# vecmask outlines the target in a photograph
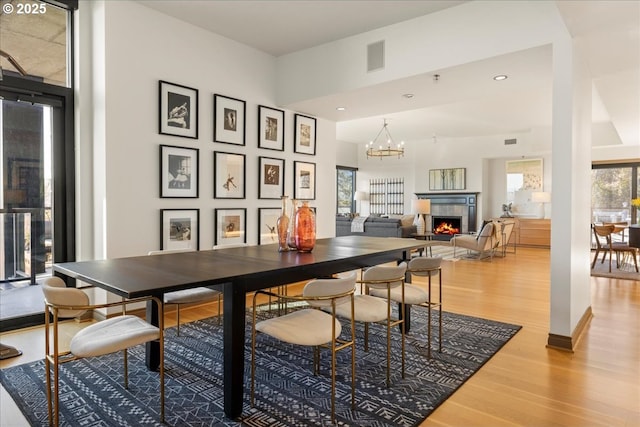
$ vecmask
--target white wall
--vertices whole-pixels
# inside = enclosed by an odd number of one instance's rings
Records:
[[[257,149],[257,108],[258,104],[275,107],[275,58],[261,52],[169,17],[130,1],[84,3],[84,18],[104,24],[104,32],[99,27],[80,24],[80,51],[87,55],[81,58],[79,97],[78,102],[83,108],[80,120],[80,146],[87,152],[93,150],[93,155],[84,154],[79,169],[81,179],[92,179],[93,185],[79,186],[80,241],[87,242],[81,249],[80,258],[111,258],[145,254],[160,247],[160,210],[170,208],[200,209],[200,249],[214,246],[214,208],[247,208],[247,242],[257,244],[257,207],[280,207],[279,200],[258,200],[258,156],[285,158],[285,194],[293,196],[293,160],[316,163],[317,177],[316,200],[309,204],[318,208],[318,237],[334,236],[335,176],[335,123],[318,119],[317,124],[317,156],[293,154],[293,111],[286,111],[285,152]],[[158,83],[159,79],[199,89],[199,136],[197,140],[158,134]],[[159,197],[159,148],[161,144],[199,149],[200,163],[199,199],[163,199]],[[246,146],[240,146],[213,142],[213,93],[246,100]],[[246,154],[246,200],[213,199],[213,151],[221,151]],[[84,200],[93,200],[93,205],[87,205]],[[92,41],[90,48],[81,44]]]
[[[479,220],[502,215],[501,205],[506,201],[506,176],[505,161],[523,158],[543,158],[544,190],[551,191],[551,178],[550,129],[540,128],[527,133],[469,138],[440,138],[434,143],[432,139],[411,142],[407,147],[405,157],[401,159],[392,158],[382,159],[367,159],[363,153],[359,153],[358,189],[368,189],[368,179],[391,177],[405,177],[405,212],[410,213],[410,200],[415,193],[429,192],[428,170],[444,168],[466,168],[466,189],[460,191],[481,193],[478,199]],[[533,213],[534,206],[521,206],[521,214]],[[504,139],[517,139],[517,145],[504,145]],[[550,216],[551,206],[546,205],[546,217]]]

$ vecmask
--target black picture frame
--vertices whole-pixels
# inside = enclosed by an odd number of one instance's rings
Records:
[[[216,246],[241,245],[246,243],[246,208],[216,208],[214,211],[215,228],[214,229],[214,241]]]
[[[246,155],[242,154],[216,151],[214,155],[214,198],[219,199],[244,199],[246,196]]]
[[[214,115],[213,119],[214,129],[214,142],[245,146],[246,122],[246,102],[242,100],[218,94],[214,94]]]
[[[198,112],[199,94],[197,89],[161,80],[159,82],[159,133],[162,134],[182,137],[196,139],[198,138]]]
[[[166,145],[160,145],[160,198],[199,198],[199,150],[194,148]]]
[[[161,209],[160,214],[160,250],[199,250],[200,218],[200,213],[199,209]]]
[[[302,154],[315,155],[316,153],[316,120],[315,118],[299,114],[294,114],[294,152]]]
[[[316,164],[308,162],[294,161],[294,198],[298,200],[315,200],[316,196]]]
[[[258,199],[281,199],[284,194],[285,164],[285,160],[281,159],[259,156],[259,171],[258,175],[259,179],[258,186]]]
[[[281,208],[258,208],[258,244],[261,245],[278,243],[277,224],[277,220],[281,214]]]
[[[258,105],[258,148],[280,151],[284,151],[285,127],[285,114],[284,110]]]

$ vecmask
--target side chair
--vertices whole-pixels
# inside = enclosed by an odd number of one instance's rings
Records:
[[[439,316],[438,320],[439,328],[439,338],[438,351],[442,353],[442,275],[441,266],[442,258],[436,257],[416,257],[409,262],[408,271],[411,275],[415,276],[428,277],[427,291],[418,286],[411,284],[405,284],[405,304],[422,306],[427,308],[427,337],[428,342],[427,353],[427,357],[431,359],[431,350],[432,332],[431,319],[432,309],[437,309]],[[432,301],[432,277],[438,275],[438,301]]]
[[[596,252],[593,259],[591,267],[593,269],[597,260],[599,253],[603,252],[601,263],[604,263],[607,253],[609,256],[609,273],[612,269],[612,262],[613,252],[616,256],[616,264],[617,268],[620,268],[621,264],[620,254],[628,254],[633,260],[636,272],[639,272],[639,270],[637,258],[638,248],[632,247],[627,243],[614,243],[611,236],[615,229],[615,225],[598,225],[592,224],[596,246]]]
[[[477,252],[477,259],[481,259],[484,257],[488,257],[492,259],[496,245],[494,239],[494,224],[488,221],[477,235],[457,234],[450,240],[450,244],[454,247],[454,258],[456,255],[456,248],[462,248]]]
[[[250,393],[251,405],[255,403],[256,342],[258,332],[272,337],[278,340],[295,345],[310,346],[314,347],[314,375],[319,373],[320,358],[319,352],[320,346],[331,350],[331,423],[335,418],[336,352],[347,348],[351,348],[351,407],[355,410],[355,325],[352,319],[350,329],[350,339],[341,339],[342,326],[337,318],[336,307],[346,302],[351,308],[352,315],[354,307],[355,275],[344,278],[332,279],[315,279],[306,284],[301,295],[297,296],[283,295],[264,290],[256,291],[253,297],[252,332],[251,341],[251,389]],[[256,312],[257,301],[259,294],[292,301],[305,301],[311,308],[304,308],[285,314],[259,321],[256,318]],[[330,313],[324,312],[322,308],[330,308]]]
[[[218,324],[220,324],[221,314],[221,306],[222,292],[217,290],[204,287],[198,287],[194,288],[177,291],[164,293],[164,304],[176,304],[176,335],[180,336],[180,307],[182,304],[205,303],[217,301],[218,317]],[[162,250],[160,251],[150,251],[147,255],[157,255],[175,253],[190,252],[191,250]]]
[[[405,311],[406,295],[405,274],[407,270],[407,264],[403,262],[395,266],[386,266],[382,265],[370,267],[362,272],[362,279],[357,282],[364,286],[364,295],[357,296],[357,302],[354,312],[355,320],[364,322],[365,330],[365,351],[368,351],[368,328],[370,322],[377,322],[386,325],[387,339],[386,384],[390,386],[391,337],[391,328],[399,324],[401,332],[401,377],[405,378]],[[401,312],[395,320],[392,315],[392,302],[400,303]],[[340,307],[339,314],[346,317],[348,314]]]
[[[90,305],[88,296],[80,289],[67,287],[62,279],[54,276],[46,279],[41,287],[45,298],[45,361],[49,425],[58,426],[60,410],[59,401],[59,368],[61,364],[84,358],[100,356],[123,351],[124,367],[124,385],[128,390],[128,375],[127,348],[152,341],[159,341],[160,422],[164,424],[164,346],[162,304],[160,300],[154,297],[144,297],[110,303]],[[61,351],[59,341],[59,320],[66,318],[77,318],[89,310],[122,306],[122,314],[91,324],[74,335],[69,346],[69,350]],[[157,305],[159,314],[159,327],[153,326],[135,315],[126,315],[126,305],[151,300]],[[51,374],[53,369],[53,391],[52,393]],[[68,420],[72,425],[74,420]]]

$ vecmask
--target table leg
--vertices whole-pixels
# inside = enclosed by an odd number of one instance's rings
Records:
[[[224,287],[224,294],[223,298],[224,306],[224,331],[223,335],[224,343],[224,370],[223,374],[224,400],[224,411],[226,416],[232,419],[239,417],[242,413],[243,401],[244,359],[245,324],[246,295],[239,283],[226,283]]]
[[[405,329],[405,333],[408,333],[410,331],[410,327],[411,321],[410,323],[411,313],[411,304],[405,304],[405,311],[404,309],[405,317],[404,321]],[[405,274],[405,283],[412,283],[412,277],[408,270]],[[402,318],[402,304],[398,302],[398,308],[399,318]]]
[[[146,365],[150,371],[155,371],[158,369],[160,362],[160,349],[158,341],[151,341],[146,343],[146,352],[145,357]],[[146,320],[151,324],[155,326],[159,326],[158,308],[154,301],[150,300],[146,302]]]

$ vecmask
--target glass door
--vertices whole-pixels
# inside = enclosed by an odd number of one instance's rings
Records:
[[[3,91],[0,103],[0,178],[3,190],[0,194],[0,238],[3,243],[0,247],[0,279],[3,283],[26,284],[35,284],[38,275],[49,274],[51,269],[53,240],[52,184],[53,108],[60,105],[59,101],[51,99],[29,97],[29,103],[22,99],[23,95],[7,93]]]

